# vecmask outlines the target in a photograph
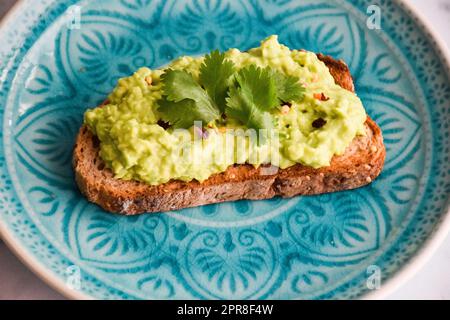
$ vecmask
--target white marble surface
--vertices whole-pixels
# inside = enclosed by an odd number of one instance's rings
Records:
[[[450,235],[439,250],[421,271],[395,292],[386,298],[390,299],[450,299]],[[61,295],[50,288],[24,266],[21,263],[17,258],[13,256],[3,243],[0,242],[0,299],[64,299]],[[422,12],[450,47],[450,0],[408,0]],[[6,11],[15,0],[0,0],[0,16]]]

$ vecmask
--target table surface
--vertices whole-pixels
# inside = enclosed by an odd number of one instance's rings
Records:
[[[448,236],[444,243],[437,252],[421,271],[395,292],[386,298],[389,299],[450,299],[450,236]],[[0,299],[64,299],[64,297],[50,288],[41,280],[25,267],[8,249],[0,239]],[[408,0],[419,9],[431,23],[434,29],[440,33],[442,37],[450,47],[450,33],[448,32],[450,25],[450,0],[432,0],[428,1],[420,0]],[[0,0],[0,18],[13,5],[16,0]]]

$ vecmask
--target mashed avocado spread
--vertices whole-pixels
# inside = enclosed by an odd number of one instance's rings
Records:
[[[87,111],[85,115],[85,124],[100,139],[100,156],[114,173],[117,178],[142,181],[155,186],[172,180],[203,181],[213,174],[225,171],[230,165],[248,163],[257,166],[270,163],[283,169],[298,163],[316,168],[328,166],[333,156],[342,154],[355,136],[364,134],[365,111],[359,97],[337,85],[325,64],[319,60],[314,53],[289,49],[278,42],[277,36],[271,36],[262,42],[260,47],[244,52],[232,48],[221,56],[218,52],[207,57],[181,57],[164,68],[153,70],[141,68],[134,75],[119,80],[118,85],[110,95],[107,104]],[[248,129],[264,135],[255,139]],[[199,125],[189,122],[196,117],[203,122]],[[209,63],[209,74],[201,68]]]

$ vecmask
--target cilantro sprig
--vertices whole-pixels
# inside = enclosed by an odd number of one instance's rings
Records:
[[[164,97],[158,102],[159,106],[158,110],[162,116],[162,120],[169,122],[174,128],[190,128],[194,123],[194,121],[201,121],[205,123],[209,123],[220,118],[221,114],[214,102],[207,93],[195,80],[191,74],[185,71],[177,70],[169,70],[161,77],[164,84]]]
[[[259,68],[254,65],[251,65],[243,69],[238,72],[235,77],[235,84],[230,89],[227,101],[226,115],[232,118],[237,119],[249,128],[258,129],[269,129],[273,127],[272,118],[269,111],[276,107],[279,103],[277,96],[277,88],[274,77],[272,75],[271,70],[267,68],[263,69]]]
[[[158,101],[159,106],[158,110],[163,120],[170,123],[174,128],[190,128],[196,120],[206,123],[210,123],[221,119],[223,114],[230,118],[236,119],[249,128],[256,129],[269,129],[273,127],[273,119],[271,111],[284,103],[301,99],[304,93],[304,89],[299,83],[299,78],[287,76],[268,67],[262,68],[252,65],[246,67],[238,71],[232,61],[226,59],[224,54],[216,50],[206,56],[200,70],[198,83],[191,74],[183,70],[167,70],[162,77],[163,87],[163,98]]]
[[[233,62],[225,59],[225,54],[221,53],[217,50],[214,50],[211,54],[206,56],[205,60],[200,69],[200,83],[206,90],[221,112],[225,112],[226,103],[226,99],[229,87],[230,86],[232,77],[235,73],[235,67]]]

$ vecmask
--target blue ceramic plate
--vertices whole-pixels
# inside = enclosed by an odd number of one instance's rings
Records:
[[[381,30],[367,28],[369,0],[298,1],[282,0],[217,0],[203,1],[123,0],[109,1],[42,0],[21,2],[4,22],[0,32],[0,139],[0,229],[5,240],[28,265],[51,284],[70,297],[145,299],[216,298],[252,299],[335,298],[357,298],[365,295],[380,296],[417,268],[433,250],[448,229],[450,92],[447,63],[439,45],[412,12],[400,1],[380,1],[382,20]],[[350,66],[358,92],[369,114],[382,128],[387,149],[387,161],[381,176],[372,185],[358,190],[327,195],[263,201],[242,201],[160,214],[125,217],[109,214],[82,198],[74,182],[71,161],[73,143],[85,109],[101,102],[119,79],[142,66],[158,67],[180,55],[198,55],[216,48],[223,50],[235,46],[245,51],[270,34],[279,34],[280,41],[293,48],[302,48],[344,59]],[[380,276],[382,289],[372,292]]]

